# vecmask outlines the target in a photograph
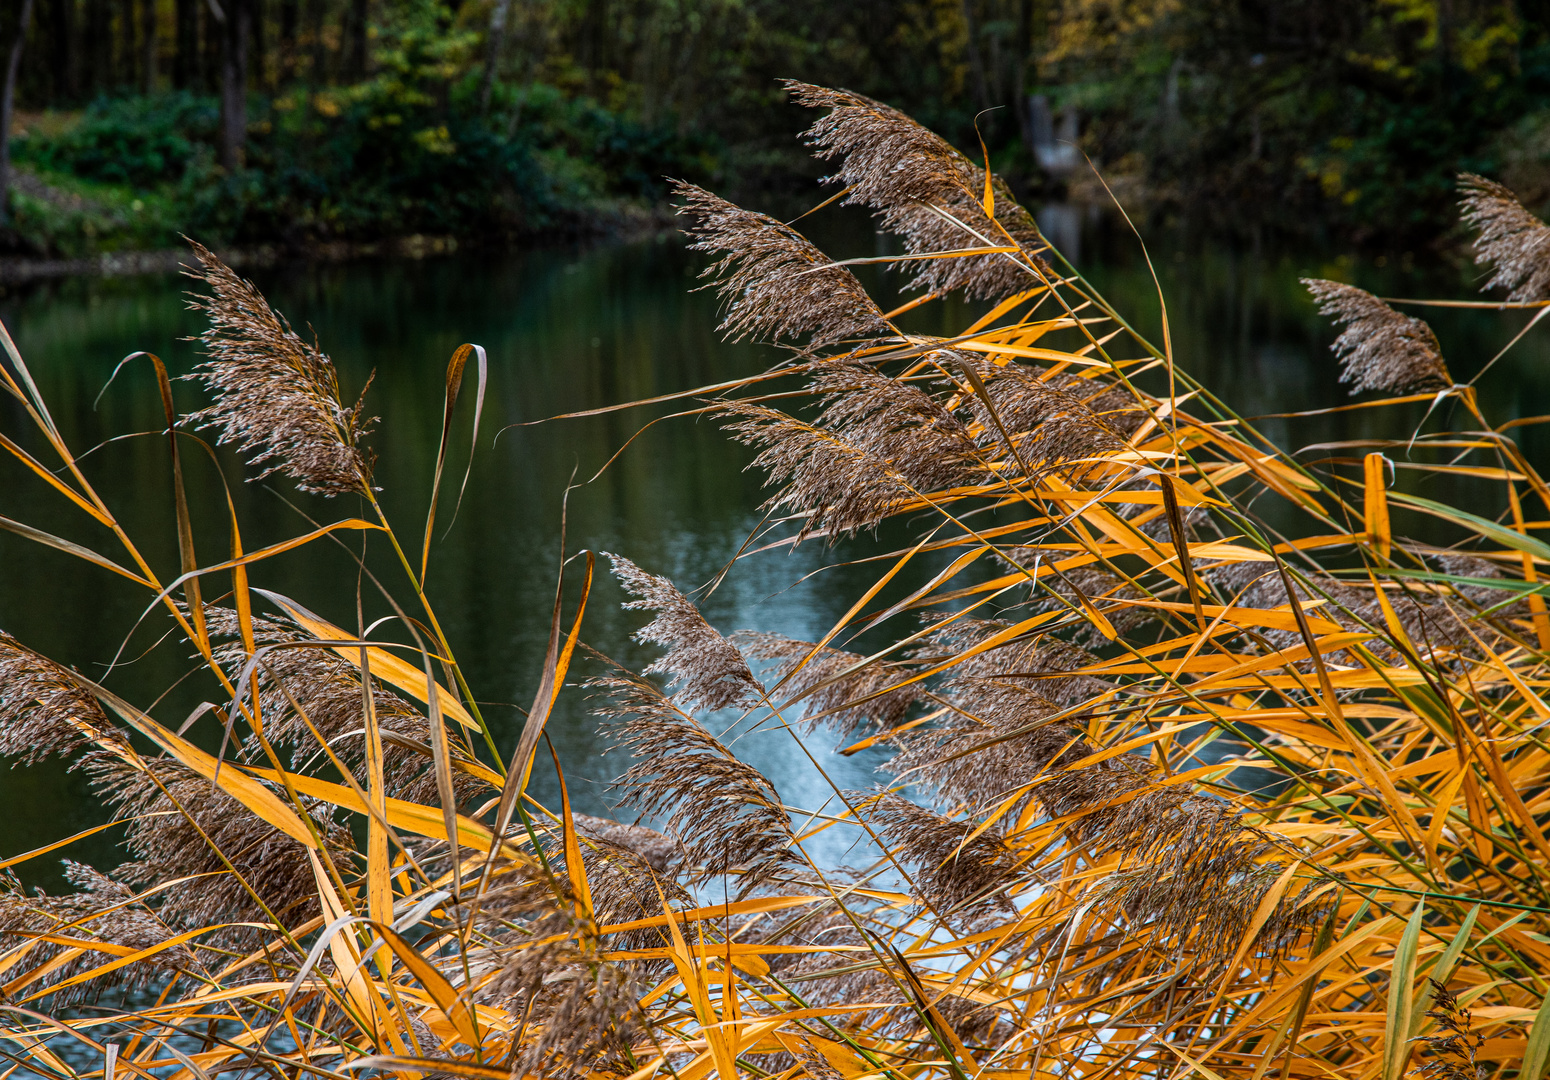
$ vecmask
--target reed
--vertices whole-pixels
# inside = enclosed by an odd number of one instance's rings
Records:
[[[769,526],[791,543],[831,543],[898,518],[919,540],[876,560],[878,581],[820,641],[715,629],[672,581],[610,555],[659,661],[591,678],[600,734],[631,756],[616,793],[657,828],[541,805],[526,789],[545,725],[586,632],[553,616],[540,689],[516,747],[495,746],[423,585],[428,574],[374,498],[364,405],[344,406],[331,363],[211,253],[197,249],[211,323],[197,377],[214,401],[180,419],[158,360],[170,426],[212,427],[254,465],[360,508],[283,546],[247,553],[233,515],[229,557],[197,561],[175,458],[179,578],[160,579],[55,428],[10,338],[0,380],[56,461],[2,445],[102,530],[96,551],[2,518],[5,527],[137,582],[193,656],[226,741],[211,755],[163,718],[0,635],[0,749],[24,766],[47,754],[69,755],[128,826],[131,861],[107,873],[70,863],[73,894],[31,896],[0,878],[0,1052],[18,1077],[437,1076],[882,1078],[1145,1077],[1539,1080],[1550,1061],[1550,616],[1544,600],[1550,486],[1448,370],[1429,327],[1348,285],[1309,283],[1343,330],[1336,351],[1365,409],[1454,397],[1468,431],[1401,430],[1315,470],[1281,451],[1131,326],[1045,242],[1003,183],[903,114],[851,93],[795,84],[797,100],[824,112],[807,136],[846,194],[904,239],[898,265],[930,299],[957,292],[993,302],[991,313],[946,339],[907,333],[796,229],[692,187],[681,189],[691,242],[713,252],[728,334],[783,342],[789,361],[727,390],[685,392],[751,446],[771,485]],[[401,642],[254,586],[273,554],[344,531],[384,533],[402,562]],[[842,792],[801,814],[713,732],[716,709],[800,736],[818,726],[892,755],[876,790]],[[1464,214],[1515,300],[1543,305],[1546,231],[1500,184],[1464,177]],[[1496,520],[1396,490],[1387,459],[1443,447],[1495,501]],[[836,870],[809,857],[814,834],[859,828],[877,845],[874,865]],[[1458,541],[1447,548],[1395,533],[1394,522],[1440,521]],[[940,569],[902,596],[883,587],[925,561]],[[471,349],[463,347],[448,365],[448,423]]]

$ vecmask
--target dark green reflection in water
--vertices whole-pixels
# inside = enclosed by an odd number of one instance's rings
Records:
[[[298,327],[310,326],[339,365],[347,398],[376,370],[371,397],[382,499],[406,544],[417,549],[440,428],[442,366],[461,341],[487,347],[491,373],[481,445],[458,521],[434,547],[428,590],[505,751],[510,749],[536,685],[559,562],[560,507],[568,479],[587,480],[657,409],[512,428],[547,416],[691,388],[758,371],[778,354],[717,341],[715,298],[691,291],[700,260],[669,240],[622,247],[260,270],[253,279]],[[1297,276],[1352,276],[1382,292],[1468,294],[1456,269],[1406,278],[1298,257],[1173,247],[1166,238],[1155,246],[1178,361],[1245,416],[1344,403],[1327,345],[1332,335],[1307,302]],[[759,522],[760,478],[742,471],[750,456],[710,423],[682,417],[647,430],[602,477],[569,496],[567,550],[618,551],[689,589],[710,581]],[[144,362],[127,367],[94,410],[93,401],[121,356],[140,348],[158,351],[175,374],[191,369],[200,316],[185,309],[181,278],[64,281],[0,300],[0,308],[70,444],[80,452],[115,434],[156,432],[163,421]],[[103,673],[149,598],[139,590],[68,558],[0,532],[0,628],[106,682],[174,727],[216,689],[206,680],[177,681],[188,668],[186,645],[159,641],[167,622],[154,613],[129,640],[115,671]],[[789,589],[796,578],[902,540],[904,530],[873,541],[768,553],[743,562],[703,606],[720,629],[759,628],[807,638],[824,633],[869,583],[869,567],[836,566]],[[177,574],[165,439],[145,433],[103,447],[88,458],[88,472],[165,581]],[[51,763],[0,773],[0,859],[103,821],[81,778]],[[354,623],[358,576],[349,554],[326,541],[264,563],[254,580],[346,625]],[[355,501],[299,497],[283,479],[244,485],[239,462],[222,455],[249,550],[306,528],[301,512],[323,521],[356,514]],[[584,690],[567,689],[550,729],[579,810],[602,811],[605,785],[626,763],[602,755]],[[1130,243],[1110,235],[1078,264],[1141,329],[1160,342],[1155,287]],[[106,534],[8,461],[0,467],[0,512],[116,555]],[[1483,383],[1485,409],[1496,421],[1547,411],[1545,346],[1531,338]],[[1523,316],[1465,311],[1433,319],[1456,376],[1467,378],[1523,324]],[[1407,433],[1425,409],[1402,413],[1366,411],[1262,425],[1285,446]],[[747,735],[736,747],[770,775],[788,803],[817,809],[829,791],[784,733]],[[651,658],[627,636],[643,619],[618,607],[619,590],[601,579],[586,616],[585,641],[633,667]],[[226,554],[223,489],[209,461],[192,452],[185,457],[202,563]],[[834,739],[822,731],[806,741],[844,787],[871,784],[876,757],[822,757]],[[938,307],[912,315],[910,329],[950,334],[969,320],[965,306]],[[412,595],[380,538],[368,542],[368,565],[404,600]],[[879,250],[866,230],[844,221],[834,229],[833,255],[867,255]],[[67,854],[106,866],[119,859],[112,830],[73,847]],[[54,883],[52,856],[21,868],[29,882]],[[7,434],[27,430],[21,410],[7,398],[0,413]],[[367,622],[391,613],[367,583],[361,593]],[[466,401],[452,465],[461,470],[469,435]],[[1427,495],[1468,500],[1469,490],[1433,484]],[[207,717],[192,730],[212,747],[219,736]],[[183,410],[200,404],[192,385],[176,387]],[[553,776],[540,767],[536,794],[553,797]],[[819,855],[844,860],[844,837]],[[1538,459],[1546,449],[1531,432],[1523,439]],[[891,286],[868,273],[888,303]],[[941,564],[923,560],[916,581]]]

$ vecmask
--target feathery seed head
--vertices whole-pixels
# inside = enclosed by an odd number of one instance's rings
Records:
[[[1019,876],[1016,855],[997,835],[988,830],[971,839],[975,821],[956,821],[923,808],[900,796],[889,794],[873,801],[862,812],[871,815],[881,836],[904,861],[918,865],[917,883],[925,895],[943,912],[989,903],[1010,910],[1010,903],[996,891],[1016,882]],[[864,793],[852,793],[852,801],[860,803],[868,799]]]
[[[811,333],[810,348],[819,348],[848,338],[891,334],[892,328],[851,271],[838,265],[796,231],[768,215],[746,210],[694,185],[678,182],[674,192],[683,199],[676,211],[690,222],[685,229],[693,250],[728,253],[701,275],[715,279],[718,294],[727,305],[727,313],[719,329],[735,342],[751,335],[759,339],[797,341]]]
[[[809,128],[805,138],[822,160],[840,159],[839,170],[828,180],[850,188],[846,202],[872,207],[885,228],[901,236],[910,255],[977,248],[1013,246],[1018,251],[900,263],[918,270],[909,288],[950,291],[961,289],[972,298],[1001,298],[1039,284],[1051,272],[1039,253],[1047,248],[1031,215],[1017,202],[1003,179],[992,176],[995,217],[993,222],[984,209],[985,173],[948,143],[901,112],[862,95],[788,80],[785,84],[798,104],[831,110]]]
[[[1522,206],[1515,194],[1504,185],[1473,174],[1462,174],[1459,179],[1463,220],[1479,232],[1474,244],[1477,264],[1494,264],[1494,273],[1483,288],[1507,288],[1509,302],[1533,302],[1550,299],[1550,227]]]
[[[160,946],[176,935],[133,891],[82,863],[64,860],[65,876],[78,891],[68,895],[27,895],[11,872],[0,872],[0,949],[10,954],[29,939],[36,943],[18,957],[23,963],[7,968],[7,978],[13,980],[32,972],[43,973],[42,981],[29,988],[31,992],[60,984],[80,974],[119,959],[124,948],[137,952]],[[162,984],[195,967],[194,955],[186,945],[174,945],[141,960],[51,995],[52,1009],[89,1000],[113,987],[140,988]],[[64,957],[73,947],[60,941],[37,941],[42,935],[54,935],[73,942],[98,942],[114,947],[114,951],[94,951],[89,948],[73,959]]]
[[[608,691],[613,699],[598,714],[615,722],[615,745],[628,748],[637,763],[615,782],[629,804],[649,815],[669,814],[668,829],[683,841],[686,858],[711,878],[734,872],[741,874],[740,897],[773,879],[783,867],[799,862],[789,820],[773,785],[758,770],[733,756],[718,739],[643,678],[623,672],[594,680],[588,685]]]
[[[920,685],[897,686],[912,674],[907,666],[887,661],[864,662],[862,655],[826,647],[815,651],[815,644],[768,633],[740,632],[733,638],[748,655],[777,662],[770,676],[781,685],[780,697],[797,704],[808,719],[822,714],[825,721],[848,735],[864,725],[886,730],[899,725],[921,693]]]
[[[841,436],[767,406],[746,402],[731,402],[721,410],[722,415],[735,418],[725,426],[741,444],[762,448],[749,466],[767,473],[766,486],[779,486],[781,490],[764,505],[765,510],[789,508],[803,519],[798,541],[819,532],[834,540],[874,526],[919,498],[899,468]]]
[[[85,766],[101,799],[128,821],[126,843],[133,860],[115,869],[114,877],[135,886],[167,885],[160,892],[159,915],[172,926],[191,927],[238,923],[268,924],[271,915],[292,926],[319,912],[316,883],[305,848],[173,758],[147,759],[133,766],[104,751],[95,751],[87,757]],[[349,832],[321,810],[311,815],[340,869],[349,868],[353,845]],[[242,947],[263,939],[266,932],[256,927],[230,926],[210,938],[231,947]]]
[[[28,766],[50,755],[67,755],[94,741],[128,747],[125,738],[111,725],[97,700],[83,689],[65,668],[21,645],[15,638],[0,630],[0,757],[17,757]]]
[[[1401,314],[1370,293],[1352,286],[1322,279],[1302,279],[1319,304],[1319,313],[1346,327],[1331,347],[1342,362],[1341,382],[1351,384],[1351,394],[1367,390],[1394,393],[1443,388],[1453,384],[1432,329],[1422,320]]]
[[[264,650],[257,669],[265,737],[273,747],[290,751],[295,762],[323,757],[320,735],[364,784],[367,753],[360,669],[288,622],[254,616],[252,623],[255,642]],[[427,805],[439,805],[440,793],[434,771],[431,724],[421,711],[374,679],[372,683],[372,707],[383,744],[384,783],[390,796]],[[211,605],[205,609],[211,637],[230,640],[214,649],[215,658],[234,680],[248,662],[234,610]],[[476,757],[456,727],[448,723],[446,731],[454,795],[460,803],[488,789],[486,782],[458,765],[472,763]]]
[[[192,297],[190,308],[207,312],[211,326],[199,336],[208,357],[187,378],[202,382],[214,397],[214,404],[186,416],[184,422],[200,428],[213,427],[219,431],[218,443],[231,445],[261,470],[253,481],[278,471],[293,478],[301,490],[328,496],[370,492],[372,461],[361,445],[373,421],[363,416],[364,396],[352,407],[343,407],[334,363],[314,345],[304,342],[252,284],[238,276],[209,250],[195,242],[194,249],[203,269],[186,273],[208,284],[212,294]]]
[[[687,709],[717,709],[756,703],[762,690],[739,650],[709,624],[695,605],[665,577],[648,574],[627,558],[605,552],[624,589],[637,598],[622,605],[627,609],[657,611],[657,617],[633,635],[639,642],[659,645],[668,651],[646,669],[646,673],[663,673],[673,676],[677,695]]]

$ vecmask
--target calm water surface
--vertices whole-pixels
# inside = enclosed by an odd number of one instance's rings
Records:
[[[714,297],[691,289],[703,260],[668,238],[628,246],[256,270],[254,281],[298,327],[310,326],[339,367],[347,399],[376,371],[371,398],[382,500],[406,544],[418,545],[440,432],[443,365],[461,341],[487,347],[491,372],[483,426],[461,515],[433,549],[428,591],[505,752],[513,745],[538,678],[561,554],[561,509],[568,481],[588,479],[661,408],[528,426],[548,416],[688,389],[759,371],[779,355],[769,349],[720,343]],[[165,581],[178,566],[161,410],[148,367],[132,364],[93,405],[119,358],[139,348],[158,352],[175,374],[192,368],[200,316],[185,309],[183,278],[59,281],[0,298],[0,308],[72,448],[89,454],[86,469]],[[1327,326],[1315,316],[1296,278],[1305,274],[1353,279],[1382,293],[1469,295],[1469,274],[1448,265],[1417,272],[1319,257],[1238,250],[1163,237],[1153,243],[1178,361],[1245,416],[1343,404]],[[684,417],[652,426],[606,472],[570,493],[565,550],[618,551],[689,590],[703,586],[734,558],[760,520],[761,478],[743,471],[751,455],[711,424]],[[160,639],[166,624],[155,615],[130,633],[149,598],[131,584],[0,532],[0,628],[111,686],[174,728],[215,688],[182,676],[188,649]],[[702,605],[722,631],[752,627],[810,639],[826,632],[870,582],[868,567],[843,565],[903,535],[826,548],[813,544],[743,560]],[[81,777],[51,763],[0,772],[0,861],[104,821]],[[327,540],[261,564],[253,579],[344,625],[355,625],[358,576],[351,554]],[[304,515],[327,521],[357,513],[352,501],[301,497],[282,479],[242,484],[240,463],[223,457],[249,550],[308,529]],[[626,767],[618,755],[604,756],[584,690],[568,689],[549,728],[578,810],[605,812],[607,782]],[[1131,241],[1101,232],[1085,236],[1077,266],[1147,333],[1161,336],[1156,290]],[[1550,350],[1531,336],[1482,383],[1485,409],[1497,421],[1550,411]],[[110,539],[8,460],[0,466],[0,513],[112,553]],[[741,736],[735,748],[769,774],[788,804],[818,809],[830,789],[784,733]],[[1456,375],[1466,379],[1522,326],[1522,316],[1452,311],[1433,320]],[[620,591],[604,579],[589,602],[583,639],[606,654],[638,668],[653,655],[628,639],[643,617],[619,609]],[[1405,417],[1365,410],[1261,426],[1287,447],[1394,433]],[[225,553],[224,493],[209,460],[184,457],[203,564]],[[831,756],[832,732],[807,740],[833,778],[848,788],[872,784],[877,758]],[[961,304],[919,312],[911,329],[952,334],[973,314]],[[72,847],[68,854],[107,868],[121,858],[112,829]],[[403,601],[413,598],[383,542],[370,542],[367,562]],[[839,222],[830,253],[840,257],[878,250],[865,229]],[[20,867],[25,881],[52,886],[58,881],[52,856]],[[13,436],[28,429],[19,407],[0,402],[0,426]],[[361,595],[367,622],[390,612],[367,585]],[[451,463],[461,470],[471,431],[465,414]],[[193,385],[177,385],[180,410],[202,404]],[[555,794],[552,771],[536,770],[539,797]],[[208,716],[192,729],[205,742],[219,739]],[[1549,449],[1530,432],[1524,442],[1538,461]],[[847,859],[839,837],[822,857]],[[891,282],[871,275],[886,304]],[[1436,497],[1468,497],[1434,486]]]

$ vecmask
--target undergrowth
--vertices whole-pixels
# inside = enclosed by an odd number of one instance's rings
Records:
[[[811,643],[753,630],[725,637],[670,580],[608,555],[660,658],[639,674],[592,655],[587,689],[576,688],[595,553],[572,552],[557,591],[544,668],[518,744],[497,746],[426,591],[448,435],[421,537],[388,521],[373,486],[369,408],[342,395],[332,362],[205,248],[195,248],[209,326],[195,379],[209,402],[181,417],[161,361],[138,355],[163,387],[181,566],[157,571],[56,429],[9,337],[3,383],[49,460],[8,434],[5,449],[101,529],[92,548],[1,518],[6,528],[139,584],[209,696],[188,722],[129,701],[9,637],[0,637],[0,754],[71,757],[126,828],[129,861],[107,873],[67,862],[74,893],[47,896],[0,885],[0,1052],[16,1068],[51,1077],[306,1075],[798,1077],[1455,1077],[1539,1080],[1550,1054],[1550,748],[1546,747],[1550,487],[1451,372],[1426,323],[1352,287],[1313,281],[1361,409],[1454,403],[1466,426],[1350,443],[1315,470],[1278,449],[1113,310],[1047,243],[1003,183],[902,114],[852,94],[796,85],[797,99],[824,112],[806,136],[847,201],[870,207],[906,252],[882,258],[913,276],[918,299],[885,313],[852,274],[787,225],[683,184],[679,208],[726,304],[725,332],[788,346],[776,368],[678,399],[754,448],[773,493],[747,556],[869,532],[896,518],[916,531],[828,633]],[[199,432],[238,450],[254,468],[358,509],[282,544],[249,552],[234,513],[220,558],[197,552],[181,463],[212,448]],[[716,735],[724,709],[800,738],[815,725],[892,753],[884,785],[798,809]],[[373,627],[259,587],[273,556],[352,532],[381,538],[402,564],[391,623]],[[558,694],[592,693],[603,737],[629,753],[616,822],[539,804],[526,790]],[[1550,303],[1550,231],[1498,184],[1464,178],[1465,217],[1509,302],[1544,313]],[[1469,476],[1498,503],[1494,520],[1403,492],[1392,478],[1413,470]],[[951,339],[904,333],[901,313],[957,291],[989,306]],[[876,846],[872,865],[839,870],[808,856],[815,834],[858,829]],[[463,345],[446,369],[447,434],[461,398],[485,394],[484,353]],[[922,563],[942,568],[903,595],[878,598]],[[1393,521],[1435,524],[1426,542],[1396,532]],[[201,748],[188,725],[219,729],[219,751]],[[5,861],[59,857],[59,844]]]

